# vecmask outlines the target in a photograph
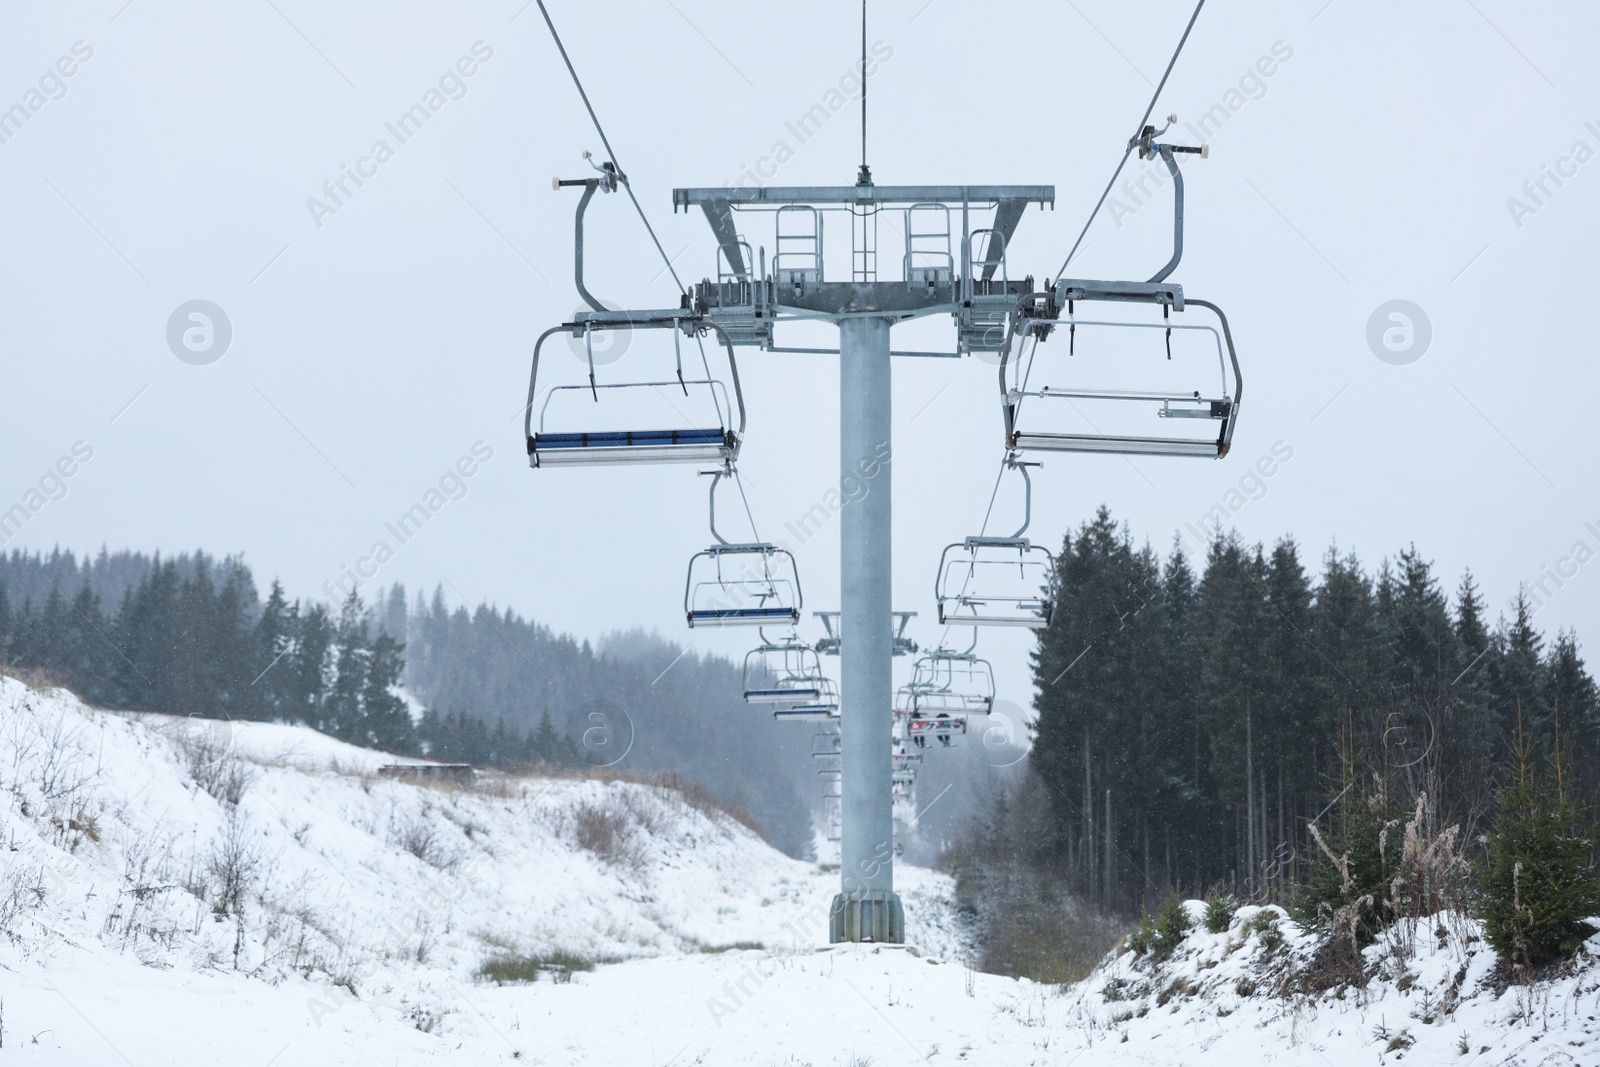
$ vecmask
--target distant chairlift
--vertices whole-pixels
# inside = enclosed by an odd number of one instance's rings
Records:
[[[925,747],[928,739],[934,738],[943,746],[948,747],[955,736],[965,735],[967,731],[968,721],[966,716],[940,713],[932,716],[923,716],[913,713],[905,723],[908,738],[917,748]]]
[[[745,702],[755,704],[784,704],[817,700],[822,694],[823,675],[817,653],[794,634],[778,642],[768,641],[763,633],[763,644],[746,654],[743,671]]]
[[[818,695],[814,698],[775,708],[772,717],[778,721],[822,723],[838,722],[840,715],[838,689],[831,679],[821,678]]]
[[[1174,252],[1168,263],[1147,282],[1058,279],[1051,294],[1054,315],[1016,318],[1001,357],[1000,378],[1007,449],[1020,452],[1053,451],[1222,458],[1229,452],[1242,394],[1242,375],[1226,315],[1214,303],[1185,297],[1182,286],[1166,281],[1182,257],[1184,184],[1173,153],[1209,154],[1206,149],[1156,143],[1162,133],[1147,125],[1136,140],[1142,159],[1161,158],[1172,176],[1175,193]],[[1144,306],[1161,313],[1140,318],[1079,317],[1076,307],[1081,301]],[[1172,319],[1191,305],[1209,310],[1217,322],[1178,323]],[[1055,345],[1047,358],[1041,350],[1042,341],[1063,331],[1068,335],[1065,354]],[[1170,420],[1160,433],[1152,432],[1151,418]]]
[[[729,543],[717,532],[715,524],[715,490],[719,481],[733,472],[731,466],[714,472],[710,491],[711,531],[717,542],[691,559],[685,590],[684,608],[690,628],[749,625],[798,624],[803,598],[792,553],[766,542]]]
[[[1054,557],[1048,550],[1024,537],[1031,515],[1031,485],[1026,466],[1008,454],[1007,467],[1021,471],[1026,487],[1027,512],[1022,527],[1010,537],[974,536],[947,547],[941,557],[935,589],[939,623],[951,625],[1008,626],[1039,629],[1049,626],[1054,607],[1048,591],[1054,575]]]
[[[961,652],[941,647],[921,656],[914,665],[910,696],[910,711],[925,714],[936,714],[941,712],[989,714],[992,710],[995,695],[992,669],[987,661],[975,655],[971,648]]]

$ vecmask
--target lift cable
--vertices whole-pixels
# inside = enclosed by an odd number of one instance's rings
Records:
[[[734,483],[739,493],[752,533],[753,540],[759,543],[761,539],[750,506],[744,485],[737,466],[732,466],[732,470]]]
[[[616,168],[621,182],[681,294],[687,292],[684,286],[631,187],[621,167],[555,27],[543,0],[536,0],[554,42],[562,58],[612,164]]]
[[[1068,266],[1080,247],[1090,227],[1109,194],[1138,141],[1139,136],[1155,107],[1206,0],[1199,0],[1148,106],[1125,150],[1115,170],[1058,273],[1058,278],[1064,276]]]

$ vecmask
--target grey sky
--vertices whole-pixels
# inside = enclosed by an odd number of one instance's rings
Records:
[[[0,255],[6,421],[0,428],[0,509],[19,501],[80,440],[94,452],[6,546],[233,551],[307,597],[359,558],[479,440],[494,453],[375,577],[508,604],[580,636],[640,624],[680,640],[683,568],[706,542],[704,484],[691,470],[529,471],[518,424],[533,338],[572,313],[571,192],[552,193],[549,177],[587,175],[581,149],[601,150],[537,14],[522,2],[308,4],[303,0],[101,0],[75,4],[6,3],[0,40],[0,108],[41,101],[0,147],[6,237]],[[1221,462],[1052,457],[1036,478],[1034,534],[1050,543],[1104,502],[1165,554],[1174,532],[1218,502],[1280,440],[1294,455],[1231,520],[1248,540],[1296,534],[1312,568],[1332,539],[1372,564],[1415,540],[1450,589],[1470,564],[1494,609],[1582,542],[1600,552],[1593,398],[1600,386],[1586,290],[1600,208],[1600,160],[1573,158],[1576,142],[1600,152],[1600,81],[1590,57],[1600,13],[1583,4],[1307,2],[1209,4],[1157,110],[1190,121],[1232,103],[1209,160],[1188,165],[1187,257],[1174,278],[1230,313],[1248,385],[1232,457]],[[1187,2],[971,5],[875,3],[870,34],[893,50],[871,82],[871,160],[879,182],[1055,183],[1057,210],[1028,209],[1011,252],[1012,274],[1053,275],[1128,136],[1191,8]],[[796,150],[776,180],[802,185],[853,182],[859,127],[848,109],[802,146],[784,126],[824,97],[855,62],[857,9],[850,2],[776,6],[685,0],[602,5],[554,1],[550,6],[635,189],[687,281],[713,271],[711,238],[699,215],[671,215],[670,188],[735,181],[783,138]],[[896,607],[918,611],[929,639],[937,553],[981,521],[1001,445],[997,393],[988,363],[904,360],[896,363]],[[837,479],[837,370],[831,357],[742,355],[751,422],[742,464],[762,533],[774,538]],[[591,213],[590,287],[620,305],[671,306],[672,284],[622,198],[600,198]],[[1164,195],[1136,212],[1103,213],[1073,274],[1145,278],[1166,258],[1171,209]],[[1418,363],[1390,366],[1367,348],[1368,316],[1394,298],[1416,302],[1432,322],[1432,346]],[[165,337],[173,309],[198,298],[225,308],[234,333],[224,358],[201,367],[175,359]],[[1538,614],[1540,627],[1575,626],[1600,656],[1600,559],[1583,564]],[[797,549],[811,609],[837,608],[836,527]],[[1005,697],[1026,702],[1028,636],[1012,631],[984,637]],[[335,212],[314,217],[306,202],[358,165],[370,173]],[[385,128],[436,88],[445,102],[405,144]],[[943,320],[897,329],[899,347],[949,346],[953,329]],[[80,40],[92,53],[67,78],[47,76]],[[696,649],[740,652],[741,636],[694,634]],[[1279,44],[1271,77],[1245,78]],[[824,341],[824,333],[791,330],[786,343]],[[380,138],[394,156],[362,164]]]

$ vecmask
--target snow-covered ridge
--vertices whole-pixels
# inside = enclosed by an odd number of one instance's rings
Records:
[[[1163,1062],[1167,1052],[1178,1062],[1254,1064],[1270,1049],[1273,1062],[1350,1063],[1406,1059],[1427,1064],[1600,1064],[1600,932],[1588,942],[1586,954],[1557,977],[1530,986],[1506,983],[1476,921],[1454,912],[1398,923],[1363,952],[1362,981],[1332,981],[1316,960],[1319,941],[1276,906],[1237,907],[1226,929],[1214,933],[1205,926],[1206,903],[1190,900],[1184,903],[1193,925],[1169,954],[1118,949],[1085,981],[1064,995],[1066,1017],[1088,1037]]]

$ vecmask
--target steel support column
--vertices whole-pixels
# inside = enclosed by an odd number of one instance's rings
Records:
[[[839,320],[840,338],[841,488],[841,698],[842,768],[841,890],[830,911],[830,941],[904,942],[904,911],[893,889],[891,765],[893,627],[891,605],[891,411],[890,322],[887,318],[855,317]]]

